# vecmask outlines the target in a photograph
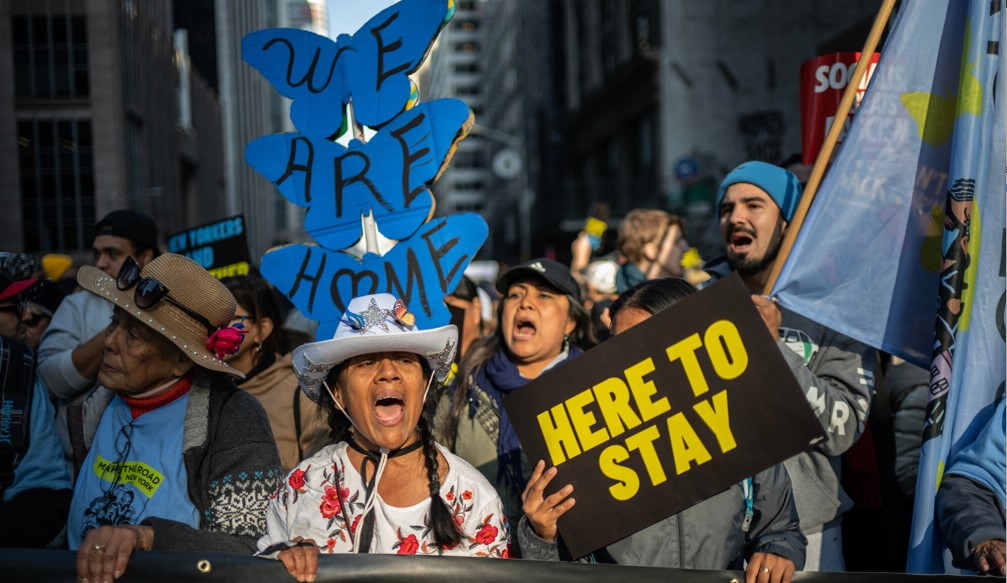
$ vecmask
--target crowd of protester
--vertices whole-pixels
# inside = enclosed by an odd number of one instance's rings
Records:
[[[906,512],[876,553],[889,563],[865,562],[856,543],[883,529],[867,499],[896,499],[903,508],[913,496],[929,374],[781,307],[761,294],[802,193],[798,177],[781,167],[749,161],[725,176],[716,197],[724,255],[704,262],[690,249],[683,220],[660,209],[638,209],[626,214],[618,229],[617,252],[598,257],[586,232],[574,239],[570,266],[542,257],[505,270],[494,283],[467,279],[446,299],[456,324],[422,330],[398,297],[380,293],[352,299],[332,338],[308,339],[290,324],[300,316],[267,281],[254,274],[217,280],[193,261],[158,249],[157,225],[151,218],[130,210],[113,211],[95,225],[93,264],[75,268],[69,256],[0,253],[0,371],[5,395],[31,410],[0,462],[0,546],[73,549],[81,581],[107,581],[121,576],[135,552],[206,550],[253,554],[280,560],[298,581],[313,581],[321,553],[359,552],[592,561],[655,567],[746,570],[747,581],[790,581],[796,570],[841,571],[869,566],[901,571],[899,539],[909,533]],[[586,557],[567,557],[556,521],[576,504],[577,494],[558,469],[526,456],[502,399],[553,368],[575,366],[583,352],[626,331],[733,271],[741,276],[759,313],[827,435],[805,451]],[[938,522],[958,567],[1004,575],[1004,403],[998,413],[979,441],[952,461],[938,499]],[[860,472],[864,456],[873,457],[874,472]],[[894,498],[862,494],[889,487]],[[551,482],[566,485],[546,495]]]

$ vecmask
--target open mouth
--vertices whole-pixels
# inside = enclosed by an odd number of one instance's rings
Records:
[[[750,235],[742,232],[736,232],[730,236],[729,242],[730,246],[735,252],[744,252],[750,249],[754,241]]]
[[[391,425],[395,424],[403,418],[405,409],[405,402],[400,396],[389,395],[377,399],[375,403],[375,416],[381,424]]]
[[[526,318],[518,318],[515,323],[514,330],[514,339],[528,339],[534,337],[537,332],[537,328],[534,322]]]

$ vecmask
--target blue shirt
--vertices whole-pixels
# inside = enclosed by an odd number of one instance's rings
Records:
[[[958,452],[946,474],[955,474],[967,477],[983,485],[997,496],[1002,506],[1007,506],[1007,494],[1004,487],[1007,482],[1007,462],[1005,462],[1005,451],[1007,451],[1007,411],[1005,411],[1005,400],[1002,396],[992,416],[987,424],[977,437],[975,441]]]
[[[134,420],[128,405],[117,396],[110,403],[101,420],[91,447],[77,480],[70,509],[67,528],[68,545],[72,551],[78,547],[90,529],[103,525],[137,524],[149,516],[173,520],[195,528],[199,527],[199,513],[187,493],[187,477],[183,457],[183,434],[185,414],[189,398],[187,394],[169,404],[145,413]]]
[[[3,492],[3,501],[9,500],[18,494],[31,489],[68,489],[72,487],[72,480],[69,470],[63,460],[62,449],[55,427],[55,410],[48,396],[48,392],[40,379],[36,378],[31,406],[29,426],[29,447],[23,458],[15,470],[13,482],[9,488]]]

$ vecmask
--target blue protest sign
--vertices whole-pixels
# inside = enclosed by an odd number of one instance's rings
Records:
[[[417,325],[423,329],[447,325],[450,321],[450,314],[442,299],[458,286],[465,268],[488,236],[488,227],[480,215],[466,213],[433,220],[425,224],[409,239],[400,241],[385,255],[366,254],[361,261],[345,253],[310,245],[290,245],[271,250],[264,255],[261,264],[261,273],[306,316],[320,322],[316,338],[331,338],[350,300],[359,295],[382,292],[388,292],[402,299],[417,318]]]
[[[335,42],[323,36],[295,29],[267,29],[247,34],[242,41],[242,58],[262,74],[282,95],[292,99],[291,119],[300,132],[313,137],[332,138],[337,136],[343,123],[343,106],[353,98],[354,117],[358,124],[374,128],[380,127],[403,111],[409,99],[410,85],[407,76],[420,66],[439,31],[454,13],[453,3],[448,0],[404,0],[387,8],[371,19],[352,36],[342,34]]]
[[[473,122],[472,114],[463,101],[452,99],[444,99],[418,105],[389,121],[366,145],[354,139],[347,148],[328,140],[300,134],[272,134],[249,143],[245,152],[246,162],[275,185],[288,200],[307,209],[304,228],[319,244],[331,249],[343,249],[352,245],[361,238],[361,215],[373,215],[382,234],[389,239],[401,240],[411,236],[430,214],[433,199],[427,187],[437,178],[450,161],[457,141],[466,136]]]

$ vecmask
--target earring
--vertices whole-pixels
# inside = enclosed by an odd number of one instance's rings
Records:
[[[261,343],[256,342],[258,343],[255,344],[254,351],[257,354],[261,353],[262,347]]]

